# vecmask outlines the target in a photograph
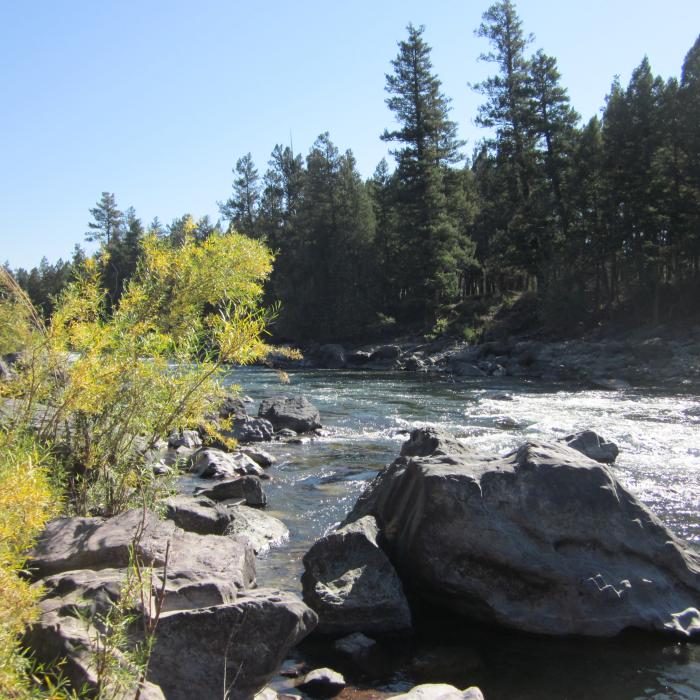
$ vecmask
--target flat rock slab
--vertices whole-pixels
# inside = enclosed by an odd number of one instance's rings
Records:
[[[303,599],[319,615],[319,631],[328,634],[347,634],[352,632],[381,633],[401,631],[411,628],[411,615],[401,582],[388,558],[378,544],[379,532],[375,519],[369,515],[326,535],[315,543],[303,558],[304,570],[302,577]]]
[[[214,501],[226,501],[234,499],[244,499],[247,505],[255,507],[261,507],[266,505],[267,499],[262,486],[262,483],[258,477],[250,475],[221,481],[214,484],[211,487],[197,490],[195,495],[204,496]]]
[[[288,650],[306,636],[316,624],[316,615],[294,595],[269,589],[256,589],[238,597],[233,604],[193,610],[168,612],[161,616],[158,627],[158,634],[149,663],[149,680],[159,685],[169,700],[190,700],[194,697],[211,698],[227,697],[231,700],[248,700],[264,687],[275,672]]]
[[[439,439],[432,454],[398,459],[374,479],[348,518],[349,523],[371,515],[382,525],[384,548],[411,596],[477,620],[530,632],[557,635],[613,636],[628,628],[674,633],[685,638],[700,635],[700,555],[673,535],[600,464],[564,445],[530,442],[500,459],[487,458],[443,445]],[[416,431],[410,442],[426,444],[433,438]]]
[[[460,690],[451,685],[443,684],[424,684],[415,687],[406,693],[398,695],[390,696],[390,700],[484,700],[483,694],[479,688],[473,686],[464,690]]]
[[[303,396],[296,397],[276,396],[262,401],[258,413],[259,417],[266,419],[271,422],[275,430],[290,429],[298,433],[308,432],[321,427],[319,411]]]
[[[228,579],[239,589],[250,587],[255,583],[255,560],[253,551],[249,544],[230,537],[223,538],[213,535],[200,535],[182,530],[173,523],[161,520],[152,512],[134,509],[110,519],[77,517],[56,519],[47,524],[30,556],[29,567],[39,578],[67,571],[82,569],[127,568],[130,564],[131,549],[133,545],[144,565],[160,568],[165,564],[167,554],[169,572],[192,571]]]

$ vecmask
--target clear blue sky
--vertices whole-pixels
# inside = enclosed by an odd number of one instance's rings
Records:
[[[114,192],[121,209],[132,205],[146,223],[156,215],[165,223],[187,212],[217,218],[217,201],[228,198],[235,160],[250,150],[262,175],[274,144],[290,142],[305,155],[316,136],[327,129],[340,149],[353,148],[362,175],[369,176],[387,149],[377,135],[393,122],[384,102],[384,78],[408,22],[426,25],[426,38],[433,48],[433,62],[446,94],[453,98],[453,115],[470,150],[482,134],[472,121],[481,98],[467,88],[490,71],[476,59],[487,45],[473,34],[490,0],[354,0],[347,2],[312,0],[242,2],[238,0],[62,0],[0,0],[0,208],[0,262],[8,259],[13,267],[36,265],[44,254],[50,261],[69,256],[74,244],[82,241],[91,208],[104,190]],[[700,31],[700,0],[520,0],[517,5],[526,30],[535,34],[534,46],[556,56],[573,104],[586,120],[599,111],[615,74],[625,82],[646,53],[654,71],[665,78],[679,74],[683,58]]]

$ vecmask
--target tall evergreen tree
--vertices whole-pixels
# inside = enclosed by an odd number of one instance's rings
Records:
[[[87,241],[97,241],[101,243],[109,244],[114,238],[119,238],[123,222],[123,214],[117,207],[114,194],[107,192],[102,192],[101,198],[94,208],[89,209],[94,220],[88,223],[89,231],[84,234]]]
[[[237,160],[234,172],[233,193],[227,201],[219,204],[219,209],[223,218],[231,223],[234,229],[253,238],[257,237],[257,219],[260,196],[259,177],[250,153]]]
[[[392,63],[393,73],[386,76],[387,106],[395,115],[400,128],[382,133],[382,140],[400,143],[400,147],[392,152],[397,160],[397,186],[399,225],[402,236],[399,258],[399,288],[394,291],[395,303],[400,300],[408,313],[426,321],[433,317],[441,304],[454,299],[459,292],[460,272],[471,251],[470,241],[460,232],[456,221],[451,217],[445,194],[445,167],[460,160],[461,143],[456,137],[456,124],[449,119],[449,99],[442,93],[440,80],[432,73],[431,48],[423,39],[424,28],[409,25],[407,40],[399,42],[399,53]]]

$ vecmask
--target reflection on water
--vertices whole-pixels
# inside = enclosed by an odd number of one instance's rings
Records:
[[[371,477],[396,457],[408,430],[422,424],[445,428],[478,449],[501,453],[529,438],[551,440],[582,429],[592,429],[618,444],[621,453],[611,470],[622,483],[656,513],[670,529],[700,549],[700,397],[696,394],[669,394],[659,390],[613,392],[581,390],[567,384],[546,384],[506,379],[476,379],[456,384],[403,374],[320,371],[290,372],[292,386],[279,386],[275,372],[256,368],[233,371],[231,379],[257,400],[275,394],[305,394],[319,409],[329,436],[299,445],[272,444],[268,449],[280,460],[269,472],[273,479],[266,483],[270,512],[284,520],[292,533],[287,545],[273,550],[258,562],[259,583],[300,592],[301,558],[312,542],[344,518]],[[423,676],[403,657],[417,653],[397,644],[372,672],[347,669],[357,682],[395,689],[407,688],[413,681],[452,682],[459,686],[479,683],[489,700],[517,698],[630,700],[634,698],[700,698],[700,645],[685,645],[641,638],[605,641],[558,641],[492,632],[467,644],[482,657],[482,663],[461,674],[459,662],[448,669],[440,668],[439,677]],[[473,631],[462,625],[449,632],[464,641]],[[446,627],[439,626],[440,643],[445,646]],[[304,653],[314,655],[312,645]],[[407,679],[406,668],[414,669]]]

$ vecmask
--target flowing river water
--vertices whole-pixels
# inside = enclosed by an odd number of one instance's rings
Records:
[[[319,370],[290,372],[291,385],[281,386],[275,371],[248,367],[231,373],[230,380],[256,401],[277,394],[304,395],[319,408],[327,436],[295,444],[273,443],[265,446],[278,460],[266,485],[269,512],[287,523],[291,539],[258,559],[258,583],[300,593],[301,558],[315,540],[342,520],[371,478],[397,456],[408,429],[423,425],[441,426],[481,450],[502,453],[530,438],[552,440],[582,429],[591,429],[618,444],[621,453],[610,471],[672,530],[700,550],[700,395],[647,388],[611,392],[581,389],[569,384],[549,384],[504,378],[480,378],[457,383],[405,373],[379,373]],[[380,691],[400,691],[420,682],[449,682],[461,687],[479,684],[488,700],[584,700],[630,700],[638,698],[700,698],[700,646],[633,634],[615,640],[550,639],[519,634],[478,630],[463,620],[424,621],[420,641],[403,639],[388,644],[361,668],[333,656],[326,644],[305,644],[286,664],[332,665],[344,672],[359,690],[344,697],[381,698]],[[275,684],[279,690],[291,687],[281,676]]]

